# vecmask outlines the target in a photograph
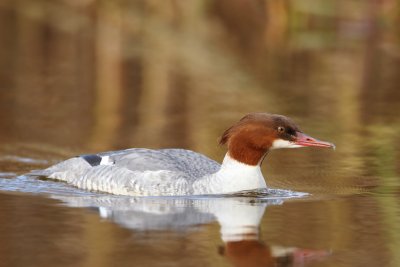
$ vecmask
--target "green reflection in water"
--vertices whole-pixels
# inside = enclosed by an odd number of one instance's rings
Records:
[[[380,178],[380,183],[378,187],[373,190],[375,197],[380,205],[380,209],[382,213],[383,225],[383,231],[387,240],[386,246],[390,249],[392,258],[391,262],[391,266],[399,266],[400,262],[400,255],[397,253],[400,246],[399,218],[400,204],[398,200],[398,195],[400,183],[400,176],[396,169],[398,166],[398,157],[399,151],[397,146],[398,144],[398,133],[400,129],[399,125],[378,124],[368,126],[368,137],[370,140],[368,150],[372,155],[370,165],[371,170]]]

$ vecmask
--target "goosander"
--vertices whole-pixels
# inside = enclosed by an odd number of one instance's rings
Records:
[[[141,196],[172,196],[218,194],[227,194],[247,190],[263,189],[267,187],[263,176],[260,167],[264,158],[270,150],[284,148],[313,147],[335,148],[332,143],[321,141],[304,134],[292,120],[285,116],[266,113],[250,113],[225,131],[220,140],[220,145],[227,145],[228,150],[221,165],[201,154],[186,149],[161,149],[157,150],[140,148],[134,148],[88,155],[82,155],[61,162],[46,169],[31,172],[30,175],[41,176],[63,181],[82,189],[98,191],[120,195]]]

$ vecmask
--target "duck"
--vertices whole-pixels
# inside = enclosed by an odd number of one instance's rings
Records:
[[[332,143],[316,139],[302,132],[293,120],[285,116],[276,114],[257,112],[246,115],[222,133],[219,143],[227,147],[227,151],[221,164],[199,153],[190,150],[173,148],[161,149],[133,148],[123,150],[81,155],[66,160],[42,170],[31,171],[28,175],[44,177],[65,182],[81,189],[118,195],[137,196],[181,196],[231,194],[243,191],[267,189],[266,183],[260,168],[264,159],[269,152],[276,149],[308,147],[335,148]]]

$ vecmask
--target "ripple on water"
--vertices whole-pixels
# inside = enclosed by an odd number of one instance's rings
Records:
[[[59,182],[50,180],[42,180],[22,175],[14,178],[8,178],[4,176],[0,175],[0,191],[19,192],[31,193],[44,194],[57,194],[61,195],[82,196],[82,195],[87,196],[94,195],[95,193],[79,189],[71,186],[63,182]]]
[[[0,161],[8,161],[24,163],[31,164],[35,164],[39,165],[44,164],[48,164],[48,161],[46,160],[36,159],[25,157],[18,156],[12,155],[5,155],[7,156],[2,156],[0,157]]]
[[[304,197],[310,195],[309,193],[292,191],[291,190],[277,189],[268,188],[264,188],[262,189],[250,190],[238,192],[230,195],[231,196],[248,197],[252,197],[264,199],[283,198],[295,198]]]
[[[71,196],[85,196],[108,195],[112,195],[100,192],[93,192],[77,188],[66,183],[47,179],[44,180],[22,175],[16,177],[15,173],[0,173],[0,191],[8,191],[44,194]],[[242,198],[250,198],[263,200],[280,199],[299,198],[308,196],[310,194],[307,193],[291,191],[292,190],[275,189],[265,188],[267,189],[248,190],[239,192],[232,194],[211,195],[193,196],[169,196],[164,198],[187,198],[196,199],[201,198],[205,199],[237,197]],[[164,197],[157,197],[162,198]]]
[[[17,176],[17,174],[13,172],[0,172],[0,179],[3,178],[11,178]]]

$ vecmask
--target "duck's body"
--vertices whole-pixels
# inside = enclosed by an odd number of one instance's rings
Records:
[[[246,116],[223,134],[220,144],[228,144],[228,151],[221,165],[203,155],[189,150],[179,149],[165,149],[157,150],[136,148],[75,157],[59,163],[44,170],[35,171],[30,174],[61,180],[83,189],[99,191],[115,194],[137,196],[167,196],[190,195],[217,194],[232,193],[240,191],[267,188],[260,167],[263,159],[268,151],[275,148],[310,146],[331,147],[331,144],[314,139],[301,133],[297,126],[287,118],[282,116],[263,113],[254,113]]]
[[[251,166],[239,162],[226,155],[222,165],[198,153],[189,150],[179,149],[165,149],[157,150],[134,148],[125,150],[75,157],[59,163],[45,170],[34,172],[33,174],[64,181],[82,189],[106,192],[114,194],[138,196],[153,196],[162,195],[166,196],[183,195],[196,195],[229,193],[267,187],[259,166]]]

